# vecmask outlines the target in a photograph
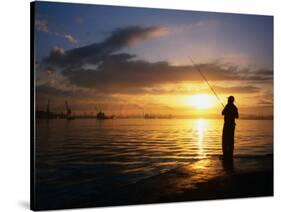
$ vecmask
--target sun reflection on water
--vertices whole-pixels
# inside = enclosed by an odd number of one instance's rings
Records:
[[[196,126],[198,138],[197,137],[198,141],[197,143],[198,145],[198,154],[200,157],[204,157],[206,155],[204,149],[205,144],[204,143],[204,134],[206,127],[207,123],[206,120],[202,119],[198,119],[197,121],[196,119]]]

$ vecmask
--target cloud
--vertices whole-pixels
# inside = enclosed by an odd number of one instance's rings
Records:
[[[77,40],[73,35],[57,32],[55,32],[49,29],[49,24],[47,20],[42,18],[41,17],[39,14],[38,16],[35,20],[35,30],[42,32],[48,33],[48,34],[64,38],[65,39],[71,43],[77,44]]]
[[[94,70],[88,69],[66,69],[61,73],[68,78],[71,82],[79,86],[91,88],[92,87],[97,88],[101,90],[112,90],[125,88],[126,89],[138,87],[148,87],[154,85],[166,83],[173,83],[191,80],[201,80],[200,75],[190,66],[175,67],[170,65],[166,62],[150,62],[138,60],[130,60],[130,55],[120,54],[108,56],[98,68]]]
[[[151,93],[157,93],[166,92],[156,87],[165,84],[175,84],[184,82],[186,83],[196,81],[202,82],[202,78],[193,66],[189,65],[181,66],[174,66],[165,61],[153,62],[138,59],[136,55],[125,53],[120,53],[121,49],[150,38],[153,38],[165,35],[169,29],[156,26],[149,27],[131,26],[132,27],[119,28],[115,30],[106,38],[100,42],[77,48],[66,50],[57,47],[53,48],[49,55],[41,63],[41,70],[49,69],[57,70],[57,85],[63,84],[85,89],[92,89],[99,93],[118,93],[122,94]],[[232,64],[222,64],[218,62],[197,64],[209,81],[233,81],[237,80],[250,81],[261,81],[265,82],[273,79],[273,70],[262,70],[253,72],[249,69],[240,69]],[[221,92],[230,93],[249,93],[258,92],[260,88],[252,86],[230,87],[221,87],[217,86],[216,89]],[[61,81],[68,83],[60,83]]]
[[[50,56],[53,57],[60,57],[64,56],[65,53],[63,48],[55,47],[51,50]]]
[[[260,91],[260,88],[259,87],[251,86],[239,86],[227,87],[217,86],[213,86],[213,87],[217,92],[222,93],[229,93],[227,94],[232,93],[255,93]]]
[[[71,69],[69,68],[62,71],[62,74],[68,78],[70,82],[78,86],[89,88],[94,88],[102,92],[125,92],[123,91],[131,92],[129,90],[140,91],[140,88],[145,88],[165,84],[173,84],[185,82],[199,81],[202,82],[202,78],[199,73],[195,70],[193,66],[173,66],[166,62],[150,62],[139,60],[132,60],[132,55],[122,54],[108,56],[96,69],[88,69],[78,68]],[[199,66],[207,78],[211,81],[259,80],[264,80],[271,79],[266,76],[261,75],[259,76],[253,75],[246,72],[235,72],[228,68],[222,67],[218,64],[201,64]],[[247,92],[254,92],[258,91],[258,88],[250,86],[243,87],[229,87],[227,88],[217,87],[218,90],[226,92],[234,92],[238,93]]]
[[[75,93],[72,91],[66,91],[52,86],[47,83],[46,84],[40,85],[36,87],[36,92],[40,93],[40,95],[48,95],[63,96],[67,96],[69,97],[73,95]]]
[[[125,46],[129,46],[143,40],[153,37],[158,37],[163,35],[166,33],[166,29],[162,27],[158,27],[154,26],[149,27],[131,26],[132,27],[120,28],[119,28],[113,31],[111,36],[105,40],[105,43],[109,44],[109,45],[121,47]]]
[[[258,71],[258,74],[265,76],[269,76],[269,77],[273,78],[273,71],[271,70],[262,69]]]
[[[163,35],[166,31],[160,27],[149,27],[131,26],[133,27],[119,28],[114,30],[110,36],[103,41],[99,43],[94,43],[90,45],[73,49],[65,52],[65,55],[62,57],[53,57],[52,52],[49,57],[45,58],[44,63],[48,63],[62,68],[77,67],[82,66],[85,64],[95,64],[100,62],[104,60],[108,56],[124,47],[130,46],[141,41],[146,39]]]
[[[46,20],[37,18],[36,20],[35,18],[35,29],[38,31],[45,32],[49,32],[48,26],[48,22]]]
[[[72,35],[68,34],[64,35],[64,38],[68,40],[69,42],[73,43],[77,43],[77,41]]]
[[[117,87],[114,89],[110,87],[107,87],[99,90],[99,92],[107,92],[113,94],[118,94],[139,95],[144,95],[142,94],[150,95],[190,95],[194,94],[194,90],[192,90],[188,88],[183,88],[178,85],[178,83],[173,84],[175,85],[168,84],[168,87],[155,85],[148,87],[127,87],[121,86]],[[260,88],[253,86],[237,86],[229,87],[217,86],[213,86],[214,90],[218,93],[223,94],[247,94],[260,92]],[[196,91],[203,93],[209,93],[211,92],[207,85],[204,85],[197,89],[199,90]]]
[[[187,33],[194,32],[200,30],[216,29],[220,24],[220,22],[216,20],[210,20],[206,21],[200,21],[190,24],[177,25],[176,27],[172,27],[167,31],[172,32],[176,32],[174,33],[183,32]]]
[[[259,105],[268,106],[273,106],[273,101],[271,100],[261,99],[258,103]]]

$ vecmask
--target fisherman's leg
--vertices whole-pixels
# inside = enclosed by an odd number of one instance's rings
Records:
[[[223,153],[224,157],[229,158],[227,157],[231,157],[231,126],[228,124],[224,124],[223,135]]]
[[[229,143],[230,150],[229,148],[231,159],[233,157],[234,147],[234,141],[235,129],[235,125],[232,125],[230,129],[230,145]]]
[[[232,130],[231,125],[227,124],[225,126],[224,134],[225,132],[224,141],[224,156],[227,158],[231,158],[231,150],[232,136],[231,138]]]

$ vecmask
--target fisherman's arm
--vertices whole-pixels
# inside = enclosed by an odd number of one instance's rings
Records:
[[[221,115],[225,115],[225,106],[221,113]]]

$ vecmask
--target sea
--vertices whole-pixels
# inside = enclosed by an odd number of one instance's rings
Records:
[[[219,119],[110,119],[106,120],[84,119],[67,120],[63,119],[36,120],[35,141],[35,176],[36,194],[42,204],[54,201],[69,201],[73,199],[99,195],[102,193],[109,192],[113,189],[119,189],[127,185],[132,184],[194,161],[210,157],[214,157],[222,155],[221,143],[223,120]],[[235,135],[235,150],[234,157],[261,157],[273,154],[273,120],[237,120]]]

